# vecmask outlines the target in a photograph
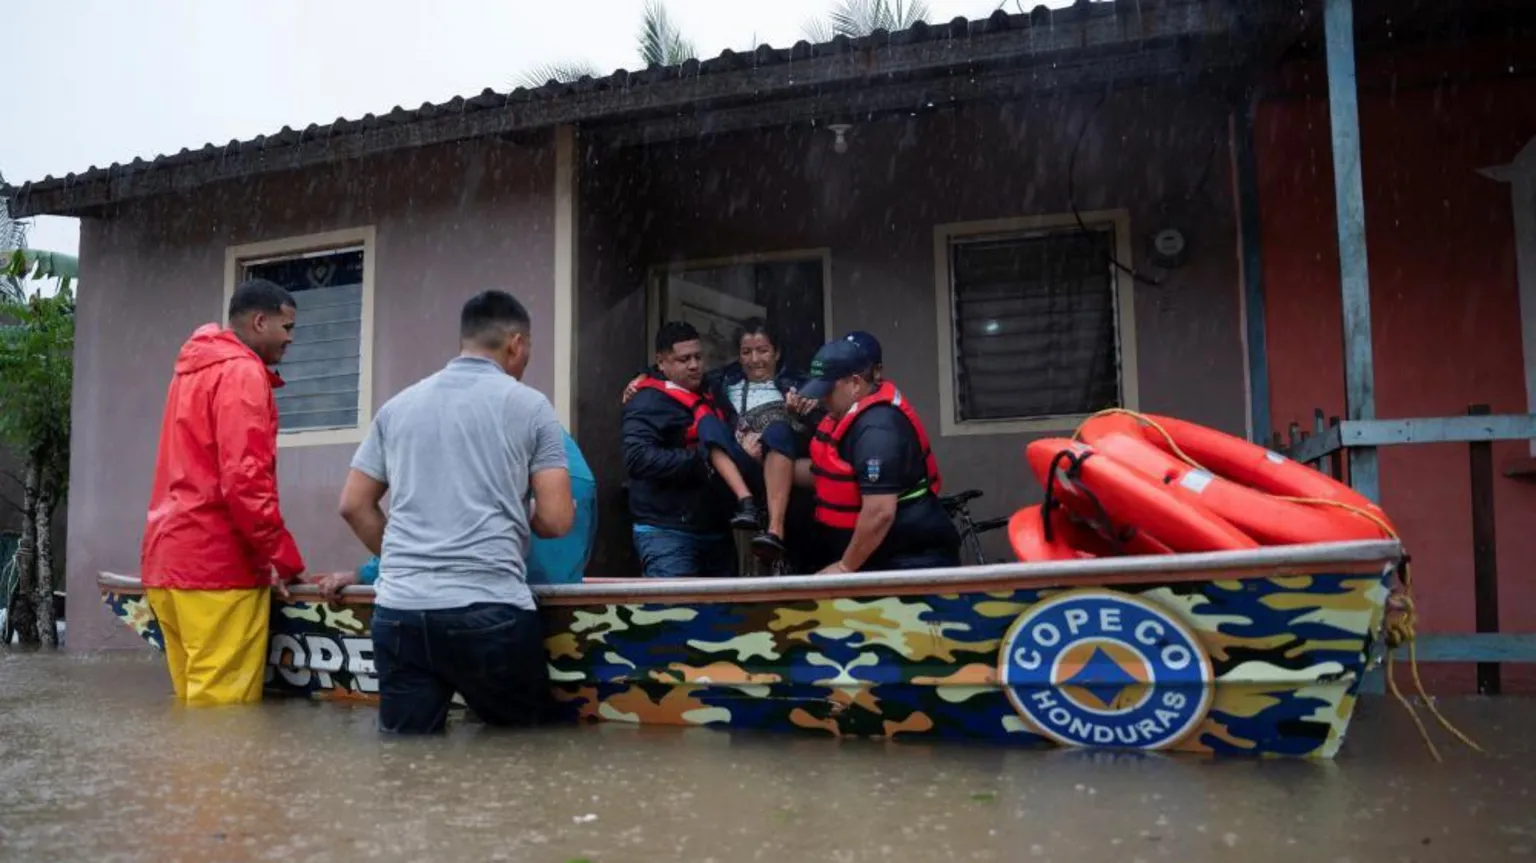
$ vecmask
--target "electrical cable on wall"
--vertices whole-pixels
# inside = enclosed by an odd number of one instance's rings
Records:
[[[1075,164],[1085,133],[1107,100],[1111,90],[1106,88],[1079,128],[1069,155],[1067,174],[1067,198],[1069,208],[1080,230],[1085,234],[1090,233],[1075,201]],[[1111,251],[1105,255],[1114,267],[1132,277],[1133,281],[1159,288],[1165,284],[1167,278],[1155,278],[1143,274],[1122,262]],[[1201,191],[1209,175],[1210,165],[1217,148],[1217,140],[1213,135],[1210,149],[1203,163],[1201,174],[1184,198],[1186,206]]]

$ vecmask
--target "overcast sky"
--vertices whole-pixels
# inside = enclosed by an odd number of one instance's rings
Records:
[[[342,0],[3,0],[7,46],[13,104],[0,125],[0,171],[11,184],[191,148],[349,117],[494,89],[510,90],[521,71],[549,62],[586,60],[606,69],[639,68],[635,45],[644,0]],[[804,23],[832,8],[836,0],[667,0],[668,13],[704,58],[759,43],[787,46],[802,37]],[[75,220],[41,218],[33,226],[31,246],[74,253],[78,235]],[[930,23],[990,15],[1001,0],[927,0]],[[1046,0],[1044,5],[1063,6],[1071,0]],[[1021,0],[1026,11],[1041,0]]]

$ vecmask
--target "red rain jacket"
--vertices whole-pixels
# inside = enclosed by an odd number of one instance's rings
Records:
[[[283,383],[235,334],[215,324],[205,324],[194,332],[178,354],[162,421],[156,467],[141,551],[141,576],[145,586],[184,589],[230,589],[268,586],[273,567],[285,581],[303,573],[305,564],[279,510],[276,474],[277,411],[272,389]]]

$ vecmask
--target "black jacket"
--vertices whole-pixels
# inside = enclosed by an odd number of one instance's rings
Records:
[[[642,389],[624,406],[621,423],[623,456],[629,481],[628,502],[634,523],[701,532],[727,531],[734,506],[729,489],[710,472],[706,450],[701,447],[684,447],[684,437],[692,422],[691,413],[677,400],[654,389]]]

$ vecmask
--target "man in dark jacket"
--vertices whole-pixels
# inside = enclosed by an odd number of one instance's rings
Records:
[[[703,351],[697,331],[687,323],[675,322],[664,324],[655,340],[658,375],[648,377],[624,407],[621,426],[635,544],[645,577],[734,576],[737,563],[728,525],[733,511],[730,493],[711,468],[708,450],[699,444],[699,423],[720,418],[720,411],[704,387]]]

